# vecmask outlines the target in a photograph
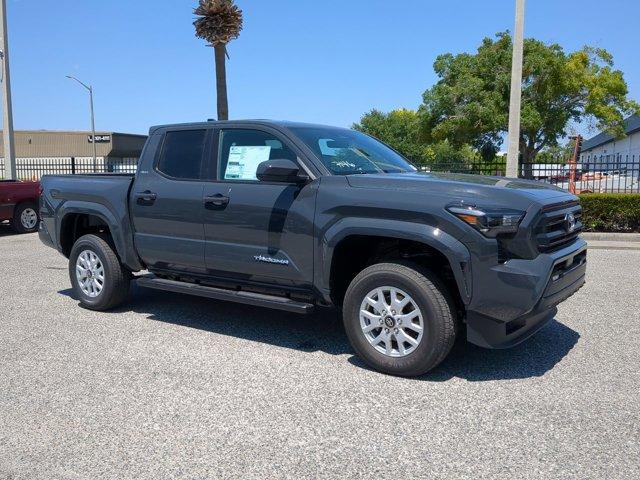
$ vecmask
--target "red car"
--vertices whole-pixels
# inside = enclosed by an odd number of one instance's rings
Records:
[[[0,222],[9,221],[18,233],[30,233],[38,230],[39,224],[38,202],[40,193],[40,183],[30,181],[0,180]]]

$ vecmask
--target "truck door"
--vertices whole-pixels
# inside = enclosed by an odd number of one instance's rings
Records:
[[[204,190],[204,223],[206,268],[210,275],[235,278],[256,282],[279,283],[284,285],[306,287],[313,281],[313,223],[318,180],[301,185],[290,183],[262,182],[256,179],[256,167],[263,161],[275,159],[290,159],[299,163],[298,156],[284,138],[267,130],[242,127],[221,129],[217,134],[218,154],[216,181],[206,184]]]
[[[130,206],[135,231],[134,238],[137,250],[141,258],[150,269],[201,273],[205,271],[204,258],[204,243],[202,199],[208,165],[202,158],[210,156],[209,141],[212,131],[201,128],[168,130],[159,140],[159,146],[156,150],[155,158],[140,167],[131,191]]]

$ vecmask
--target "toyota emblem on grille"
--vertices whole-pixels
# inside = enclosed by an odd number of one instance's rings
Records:
[[[564,220],[567,233],[571,233],[575,230],[576,226],[576,221],[575,216],[571,213],[567,213]]]

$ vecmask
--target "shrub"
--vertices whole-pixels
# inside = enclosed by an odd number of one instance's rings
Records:
[[[581,194],[580,197],[583,209],[583,222],[585,231],[618,232],[640,232],[640,194]]]

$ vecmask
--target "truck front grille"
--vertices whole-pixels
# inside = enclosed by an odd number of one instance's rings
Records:
[[[552,252],[560,249],[574,242],[582,230],[583,226],[581,221],[582,217],[582,210],[579,201],[570,201],[557,204],[549,205],[542,209],[542,215],[535,228],[535,237],[538,250],[542,253]]]

